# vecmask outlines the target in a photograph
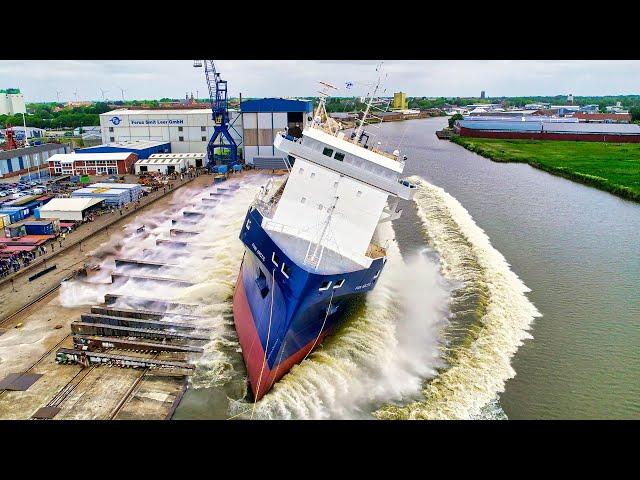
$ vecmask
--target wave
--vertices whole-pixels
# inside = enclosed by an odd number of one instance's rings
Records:
[[[505,382],[516,375],[510,360],[524,340],[532,338],[528,332],[533,320],[541,315],[525,294],[530,291],[512,270],[502,255],[494,248],[485,232],[477,226],[468,212],[457,200],[441,188],[435,186],[418,177],[412,177],[411,181],[418,185],[415,201],[418,215],[423,224],[425,237],[440,256],[442,274],[448,279],[462,285],[453,293],[451,306],[452,312],[450,331],[456,327],[465,334],[451,337],[457,340],[448,343],[444,356],[447,366],[422,387],[423,398],[405,405],[387,405],[375,412],[374,417],[382,419],[445,419],[504,418],[497,405],[497,397],[504,389]]]

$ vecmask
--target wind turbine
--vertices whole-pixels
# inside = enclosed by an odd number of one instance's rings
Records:
[[[120,87],[118,88],[121,90],[122,100],[124,104],[125,100],[124,94],[126,91],[126,90]]]
[[[103,90],[102,88],[98,89],[100,90],[102,97],[103,102],[104,102],[106,97],[105,96],[106,93],[108,93],[108,90]]]
[[[74,92],[75,100],[76,98],[76,103],[78,103],[78,91],[77,88]]]
[[[60,94],[63,92],[61,91],[56,91],[57,98],[57,102],[60,103]]]

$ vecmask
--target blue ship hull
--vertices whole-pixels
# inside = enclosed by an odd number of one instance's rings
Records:
[[[263,216],[252,206],[247,213],[240,237],[245,246],[245,253],[236,285],[233,302],[234,319],[253,394],[256,401],[269,391],[275,383],[310,352],[318,346],[339,320],[346,303],[351,298],[369,291],[374,287],[386,261],[385,257],[374,259],[369,268],[329,275],[313,273],[294,262],[261,226]]]

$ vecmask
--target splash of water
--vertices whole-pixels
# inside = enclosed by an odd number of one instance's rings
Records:
[[[418,213],[422,221],[427,236],[440,256],[443,274],[448,278],[462,283],[460,298],[473,294],[478,298],[476,311],[477,321],[472,325],[463,341],[453,347],[446,356],[448,367],[430,381],[426,382],[422,391],[424,398],[404,406],[388,405],[375,412],[376,418],[389,419],[464,419],[485,417],[490,405],[496,405],[497,395],[504,390],[505,382],[516,374],[510,360],[524,340],[531,338],[528,331],[534,318],[541,315],[525,294],[530,291],[512,270],[503,256],[492,246],[488,237],[475,223],[470,215],[458,201],[442,189],[432,185],[417,176],[411,181],[419,185],[415,199]],[[496,418],[503,418],[498,414],[490,414]]]
[[[387,249],[388,263],[375,289],[367,295],[364,307],[349,319],[336,334],[327,338],[320,348],[300,364],[295,366],[256,406],[254,418],[370,418],[371,407],[390,401],[401,401],[415,397],[420,391],[423,379],[434,375],[438,366],[438,331],[446,320],[447,312],[446,307],[449,291],[438,271],[437,266],[424,255],[417,255],[405,263],[402,259],[397,245],[394,240]],[[232,406],[232,414],[250,410],[251,406],[239,403]],[[392,235],[391,227],[385,223],[386,232],[382,235],[388,238]]]
[[[234,331],[230,302],[243,251],[242,244],[237,239],[248,206],[255,195],[259,185],[265,183],[269,176],[262,174],[248,174],[239,179],[231,179],[220,186],[229,190],[214,206],[200,200],[212,197],[208,194],[215,191],[217,187],[185,187],[173,195],[168,208],[157,208],[138,215],[120,232],[114,232],[109,241],[99,246],[93,253],[92,261],[100,266],[100,271],[90,279],[77,279],[63,283],[59,298],[64,306],[95,305],[103,302],[106,293],[189,304],[189,308],[174,308],[170,312],[180,314],[197,314],[198,318],[183,320],[211,330],[211,340],[203,346],[205,352],[190,359],[197,366],[195,375],[190,379],[192,388],[207,387],[224,384],[234,373],[230,355],[236,353],[238,345]],[[197,232],[185,249],[169,244],[156,244],[156,240],[177,240],[169,234],[173,227]],[[138,278],[120,279],[110,284],[111,274],[114,270],[122,274],[157,276],[189,281],[191,285],[183,286],[173,283],[151,281]],[[113,260],[120,257],[163,263],[170,266],[157,269],[134,266],[116,266]],[[185,220],[181,212],[186,210],[202,212],[205,216],[194,221]],[[124,298],[116,301],[115,307],[137,308],[136,301]],[[171,223],[173,218],[178,219],[178,226]],[[146,226],[143,232],[137,232],[142,225]]]

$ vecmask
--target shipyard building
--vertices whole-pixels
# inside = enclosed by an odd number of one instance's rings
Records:
[[[100,125],[103,144],[111,144],[135,141],[150,141],[170,144],[170,153],[191,153],[206,152],[208,142],[214,131],[211,109],[137,110],[118,109],[100,115]],[[230,110],[231,133],[237,143],[242,143],[240,114],[238,111]],[[168,153],[166,152],[152,152],[156,153]]]
[[[210,109],[184,109],[138,110],[118,109],[100,115],[100,123],[103,145],[89,149],[83,149],[82,154],[88,151],[105,153],[115,151],[106,149],[119,145],[129,148],[139,142],[153,142],[169,146],[164,150],[147,153],[136,152],[139,159],[149,158],[152,154],[169,153],[206,153],[209,140],[213,134],[215,126]],[[284,155],[273,148],[273,142],[276,132],[287,129],[291,134],[301,133],[309,120],[313,106],[311,101],[275,98],[245,100],[240,103],[240,110],[229,110],[230,120],[230,132],[242,154],[244,161],[249,164],[276,162],[282,163]]]

